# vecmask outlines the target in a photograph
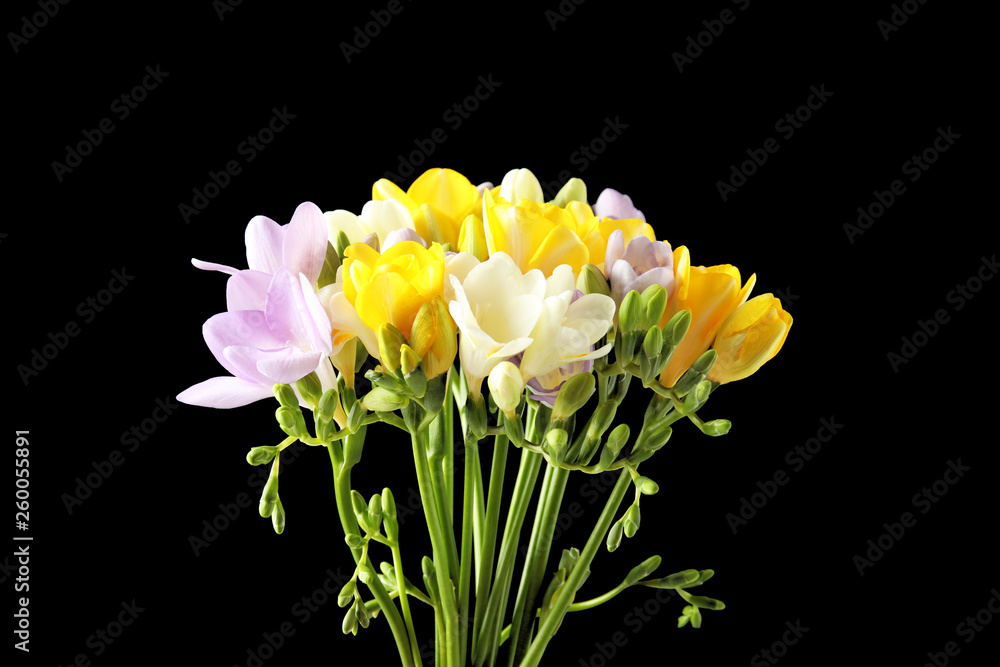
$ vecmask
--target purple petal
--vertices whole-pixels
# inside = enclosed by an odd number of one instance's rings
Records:
[[[611,276],[613,265],[617,260],[622,258],[625,252],[624,233],[619,229],[612,232],[608,239],[606,250],[604,272],[606,277]]]
[[[231,346],[245,346],[269,349],[283,347],[285,343],[274,338],[269,329],[263,312],[246,310],[221,313],[209,318],[203,326],[203,334],[209,349],[223,367],[236,377],[253,381],[260,380],[256,373],[248,375],[241,374],[225,356],[224,350]]]
[[[593,207],[594,214],[601,218],[626,219],[639,219],[645,222],[645,217],[642,212],[635,208],[630,197],[610,188],[606,188],[598,198]]]
[[[257,351],[257,369],[265,376],[274,382],[284,384],[293,383],[317,369],[320,361],[325,355],[319,351],[304,351],[295,347],[287,347],[279,350]]]
[[[183,391],[176,396],[177,400],[187,404],[207,407],[222,408],[231,408],[238,407],[273,396],[272,387],[249,382],[234,377],[220,376],[199,383]]]
[[[257,364],[263,352],[255,347],[239,345],[232,345],[223,349],[222,354],[228,364],[234,368],[236,377],[242,378],[250,382],[263,385],[271,385],[275,383],[271,378],[260,371]]]
[[[633,290],[637,290],[641,293],[648,287],[654,284],[659,284],[664,287],[669,297],[672,292],[674,284],[674,277],[672,268],[664,267],[657,267],[639,275],[637,278],[627,283],[623,290],[623,295]]]
[[[307,349],[324,350],[332,350],[330,321],[311,286],[295,277],[288,268],[282,267],[273,277],[267,292],[264,312],[268,326],[275,337],[283,341],[283,345],[293,345]]]
[[[281,255],[283,264],[289,268],[294,275],[304,273],[311,284],[315,284],[321,272],[326,255],[328,240],[328,227],[321,210],[311,202],[304,202],[297,207],[284,233]]]
[[[227,284],[227,310],[232,311],[246,310],[259,311],[264,311],[266,292],[273,276],[260,271],[245,270],[238,272],[230,277]]]
[[[215,263],[207,262],[193,258],[192,257],[191,263],[196,267],[203,270],[216,271],[226,273],[234,276],[239,270],[228,266]]]
[[[381,249],[381,253],[385,253],[391,246],[404,241],[414,241],[426,248],[427,244],[425,240],[416,233],[413,229],[407,228],[401,228],[392,231],[386,236],[385,241]]]
[[[245,234],[248,265],[250,269],[261,271],[265,273],[272,274],[282,266],[282,244],[285,230],[274,221],[264,216],[255,216],[248,225]]]

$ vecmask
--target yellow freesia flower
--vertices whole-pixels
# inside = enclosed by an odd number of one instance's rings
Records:
[[[391,323],[409,340],[414,319],[423,304],[443,294],[444,256],[442,247],[434,242],[428,249],[414,241],[403,241],[393,245],[382,255],[365,243],[354,243],[346,249],[343,270],[343,287],[345,297],[355,308],[362,321],[373,331],[377,331],[382,324]]]
[[[737,308],[723,323],[712,346],[718,353],[717,361],[706,377],[722,384],[746,378],[754,373],[765,363],[776,355],[783,345],[792,324],[792,317],[783,310],[780,300],[769,294],[763,294],[748,301]]]
[[[372,200],[394,200],[406,207],[412,217],[417,233],[429,243],[450,243],[454,249],[459,250],[459,235],[463,223],[470,214],[478,214],[482,198],[476,187],[463,175],[451,169],[436,168],[427,170],[412,183],[406,192],[387,179],[381,179],[373,185]]]
[[[413,323],[410,341],[410,345],[422,362],[424,372],[428,380],[445,372],[451,368],[458,350],[456,325],[449,312],[448,306],[442,297],[438,296],[424,304],[419,310]]]
[[[664,325],[674,315],[682,310],[690,310],[692,318],[688,332],[675,350],[667,366],[660,377],[661,384],[668,388],[672,387],[685,371],[708,349],[727,317],[745,302],[756,280],[755,274],[741,287],[740,271],[732,265],[704,266],[691,267],[689,253],[686,247],[682,246],[674,250],[675,287],[660,324]]]

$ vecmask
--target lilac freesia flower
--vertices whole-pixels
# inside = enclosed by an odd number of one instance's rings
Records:
[[[623,231],[617,229],[609,237],[606,254],[604,272],[608,276],[611,289],[611,295],[617,307],[629,291],[636,290],[641,292],[651,285],[660,284],[666,289],[668,296],[672,293],[674,281],[672,248],[666,242],[650,241],[646,236],[636,236],[625,247]]]
[[[328,356],[332,353],[331,322],[316,294],[316,284],[323,265],[327,242],[326,224],[321,212],[314,204],[307,202],[297,208],[289,224],[282,226],[261,215],[251,220],[245,232],[249,270],[238,270],[227,266],[192,260],[196,267],[228,273],[227,298],[228,311],[209,318],[203,328],[205,340],[216,359],[232,375],[216,377],[197,384],[180,393],[177,399],[189,404],[220,408],[236,407],[271,396],[274,384],[292,383],[313,371],[317,372],[324,386],[332,386],[335,381]]]
[[[600,218],[627,219],[639,219],[646,222],[644,214],[635,208],[630,197],[610,188],[605,188],[599,196],[593,207],[594,214]]]

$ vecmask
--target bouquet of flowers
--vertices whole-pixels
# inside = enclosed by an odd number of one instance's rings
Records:
[[[661,558],[654,555],[630,570],[619,586],[586,600],[579,596],[600,545],[613,551],[640,528],[640,498],[657,493],[658,485],[639,468],[669,441],[674,423],[685,418],[706,435],[720,436],[731,428],[728,420],[703,420],[698,413],[718,386],[748,377],[781,349],[793,320],[770,293],[747,300],[756,276],[744,282],[732,265],[693,266],[687,249],[661,241],[628,196],[606,188],[591,207],[583,181],[573,178],[547,203],[539,182],[527,168],[507,172],[499,186],[478,185],[451,169],[430,169],[404,191],[388,180],[378,180],[360,214],[302,203],[285,226],[259,215],[246,226],[247,270],[192,259],[197,268],[228,273],[227,310],[206,320],[202,331],[209,348],[227,373],[185,389],[177,399],[190,404],[227,409],[276,396],[278,425],[287,437],[275,445],[253,447],[246,458],[251,465],[272,465],[258,508],[280,534],[286,526],[278,485],[281,451],[297,441],[328,450],[340,523],[357,568],[337,599],[347,609],[342,630],[355,635],[381,613],[391,628],[403,666],[422,665],[410,599],[433,609],[436,666],[494,665],[503,647],[508,666],[536,667],[568,612],[591,609],[633,586],[674,589],[687,602],[677,624],[701,627],[702,611],[723,609],[722,601],[688,592],[710,580],[714,571],[690,569],[655,577]],[[362,461],[367,429],[379,423],[407,435],[433,553],[422,558],[421,578],[405,575],[396,505],[389,487],[366,498],[351,484],[352,469]],[[589,475],[621,471],[584,546],[550,557],[554,531],[569,474]],[[629,390],[640,386],[650,399],[637,435],[615,417]],[[540,475],[541,485],[513,609],[507,614],[522,529]],[[519,456],[515,487],[505,509],[502,490],[509,455]],[[484,480],[479,442],[492,438],[489,478]],[[631,487],[634,499],[624,513],[618,510]],[[456,490],[461,490],[460,525],[455,522]],[[461,479],[456,481],[456,449],[461,457]],[[381,549],[392,559],[375,564]]]

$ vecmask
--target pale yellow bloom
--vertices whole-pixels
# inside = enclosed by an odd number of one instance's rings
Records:
[[[721,384],[746,378],[754,373],[765,363],[776,355],[783,345],[792,324],[792,317],[783,310],[780,300],[769,294],[763,294],[747,301],[735,310],[723,323],[712,346],[718,353],[717,361],[706,377]]]

